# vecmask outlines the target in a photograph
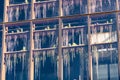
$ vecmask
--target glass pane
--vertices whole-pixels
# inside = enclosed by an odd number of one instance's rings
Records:
[[[86,45],[87,43],[87,17],[82,17],[78,18],[74,17],[75,18],[68,18],[62,19],[63,23],[62,34],[63,39],[61,40],[63,40],[62,43],[63,41],[62,45],[65,46],[73,46]]]
[[[25,64],[28,64],[28,56],[27,55],[29,54],[25,53],[12,53],[10,54],[5,54],[5,58],[6,72],[6,80],[28,80],[28,65]]]
[[[33,22],[34,24],[34,49],[35,49],[33,53],[34,53],[34,62],[35,60],[34,67],[34,80],[58,80],[57,69],[58,71],[57,56],[57,51],[56,47],[58,46],[58,20],[56,19],[54,20],[49,20],[41,21],[37,21]],[[42,49],[45,48],[47,49]]]
[[[94,80],[119,80],[118,75],[118,54],[117,45],[116,43],[114,44],[107,44],[92,46],[93,60],[93,76]]]
[[[28,3],[29,2],[30,4],[31,0],[9,0],[9,4],[15,4]]]
[[[48,50],[36,51],[34,53],[34,62],[35,60],[34,65],[34,80],[58,80],[57,71],[58,70],[57,67],[58,66],[57,63],[57,57],[56,50],[54,49],[50,50]]]
[[[87,48],[83,47],[80,48],[80,47],[76,48],[64,48],[62,54],[63,52],[63,80],[88,80],[88,57]]]
[[[62,0],[62,4],[63,16],[65,16],[77,14],[83,14],[87,13],[87,0]]]
[[[44,21],[38,22],[40,21],[36,22],[35,23],[34,38],[34,49],[49,48],[55,48],[58,44],[58,21],[56,20],[51,20],[49,21]]]
[[[7,52],[18,51],[24,50],[22,51],[30,49],[29,48],[29,25],[26,25],[22,26],[24,25],[20,26],[22,25],[18,25],[16,26],[9,26],[5,28],[9,30],[7,30],[6,39],[6,45],[7,49],[6,47],[7,51]]]
[[[91,42],[92,46],[93,62],[92,66],[93,70],[93,79],[96,80],[119,80],[118,77],[118,56],[117,41],[116,22],[116,15],[114,14],[102,14],[104,15],[100,14],[102,15],[97,15],[91,16]]]
[[[90,11],[91,13],[98,12],[103,12],[116,10],[116,0],[90,0]]]
[[[35,18],[39,19],[37,18],[43,18],[54,17],[58,16],[59,12],[58,14],[59,8],[59,1],[55,0],[57,1],[51,1],[41,2],[43,1],[35,3],[34,6],[35,14]]]
[[[30,10],[30,4],[23,4],[25,5],[21,5],[11,6],[7,7],[7,8],[8,22],[19,21],[23,20],[27,20],[30,19],[30,13],[31,15]]]
[[[108,43],[117,42],[117,38],[116,27],[116,21],[115,14],[105,14],[103,15],[97,15],[91,16],[91,44],[95,44]]]

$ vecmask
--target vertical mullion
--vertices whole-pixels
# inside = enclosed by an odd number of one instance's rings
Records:
[[[92,59],[91,46],[91,39],[90,26],[90,16],[88,14],[88,50],[89,62],[88,61],[89,67],[88,65],[89,69],[89,80],[93,80],[93,79],[92,76],[93,78],[92,71]]]
[[[116,12],[116,25],[117,29],[116,27],[117,31],[116,29],[117,33],[117,38],[118,44],[117,42],[118,48],[118,75],[120,80],[120,38],[119,25],[119,12]],[[119,10],[119,6],[118,2],[120,1],[116,0],[116,10]]]
[[[0,80],[5,80],[5,76],[6,78],[5,73],[6,72],[5,69],[6,65],[5,64],[5,55],[4,55],[6,51],[5,42],[5,37],[6,33],[5,24],[3,24],[2,37],[2,57],[1,62],[2,60],[1,65],[1,75]]]
[[[6,51],[5,41],[6,31],[5,24],[3,24],[2,27],[3,28],[2,31],[2,53],[1,51],[2,54],[1,59],[2,57],[1,62],[1,73],[0,77],[1,75],[0,80],[5,80],[5,76],[6,78],[5,74],[6,70],[5,72],[5,66],[6,68],[5,63],[5,55],[4,55]],[[8,21],[7,12],[7,6],[9,6],[9,0],[4,0],[4,11],[3,18],[3,22],[7,22]]]
[[[59,65],[58,70],[58,80],[63,80],[63,64],[62,51],[62,22],[61,18],[59,18],[59,22],[58,35],[58,67]],[[62,0],[59,0],[59,17],[62,16]]]
[[[29,72],[28,70],[28,76],[29,80],[34,80],[34,67],[33,54],[33,45],[34,47],[33,42],[33,27],[34,25],[32,21],[30,21],[30,37],[29,35],[30,39],[30,44],[29,57],[29,70],[28,68]],[[35,0],[31,0],[31,14],[30,18],[31,20],[34,19],[34,4]]]
[[[90,29],[91,21],[89,13],[90,15],[90,1],[92,0],[88,0],[88,13],[87,17],[88,21],[88,65],[89,75],[88,79],[91,80],[93,80],[92,69],[92,59],[91,46],[91,36]]]
[[[30,67],[29,65],[29,70],[28,73],[29,71],[28,75],[29,74],[28,78],[29,76],[29,80],[34,80],[34,67],[33,54],[33,24],[31,20],[30,25],[30,44],[29,57],[29,63]]]
[[[59,71],[58,76],[58,80],[63,80],[63,64],[62,51],[62,34],[61,36],[62,32],[62,27],[61,29],[62,25],[62,21],[63,20],[59,19],[59,29],[58,33],[59,31],[58,36],[58,53],[59,59],[58,57],[59,61],[58,59],[59,66],[59,70],[58,73]]]

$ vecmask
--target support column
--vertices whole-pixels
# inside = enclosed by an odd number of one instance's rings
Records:
[[[91,19],[90,21],[90,16],[88,14],[88,51],[89,61],[88,59],[89,63],[88,61],[89,67],[88,65],[89,69],[88,68],[89,72],[89,80],[93,80],[93,76],[92,73],[93,75],[92,70],[93,72],[92,67],[92,59],[91,46],[91,38],[90,27]]]
[[[30,25],[30,44],[29,57],[29,67],[28,65],[29,70],[28,68],[29,72],[28,70],[29,74],[28,72],[29,76],[28,74],[29,80],[34,80],[34,65],[33,52],[33,45],[34,47],[33,42],[34,42],[33,39],[33,24],[31,20]]]
[[[5,24],[3,24],[2,27],[3,27],[2,32],[2,46],[1,59],[2,57],[1,62],[1,71],[0,80],[5,80],[5,76],[6,78],[5,73],[6,72],[5,68],[6,70],[5,66],[6,68],[5,63],[5,56],[4,55],[6,51],[5,41],[6,31]],[[9,6],[9,0],[4,0],[4,11],[3,18],[3,22],[7,22],[8,20],[7,10],[7,6]]]
[[[117,35],[118,47],[118,75],[120,80],[120,33],[119,20],[119,12],[116,12],[116,30],[117,28],[116,32],[117,30]],[[120,1],[116,0],[116,10],[119,10],[119,3],[118,2]]]
[[[29,67],[28,71],[29,69],[28,74],[28,76],[29,80],[34,80],[34,65],[33,52],[34,46],[33,35],[34,25],[32,21],[30,21],[30,44],[29,57],[29,64],[28,69]],[[35,0],[31,0],[31,14],[30,19],[34,19],[35,18],[34,15],[34,6]]]
[[[88,65],[89,69],[88,67],[89,73],[89,78],[88,76],[89,80],[93,80],[93,75],[92,70],[93,72],[92,67],[92,59],[91,46],[91,35],[90,28],[91,22],[90,15],[87,16],[88,22],[88,57],[89,55],[88,61]],[[90,1],[92,0],[88,0],[88,14],[90,14]]]
[[[59,67],[58,76],[58,80],[63,80],[63,62],[62,49],[62,25],[61,27],[62,23],[61,19],[59,19],[59,29],[58,33],[59,31],[58,38],[58,53],[59,59],[58,57],[59,61],[58,59]]]
[[[30,19],[35,19],[35,13],[34,8],[34,4],[36,0],[31,0],[31,12]]]
[[[5,61],[5,57],[4,53],[6,52],[5,42],[5,38],[6,32],[5,25],[3,23],[3,27],[2,38],[2,53],[1,66],[1,73],[0,77],[1,75],[0,80],[5,80],[5,79],[6,75],[5,77],[6,68]]]
[[[62,49],[62,21],[60,17],[59,19],[59,24],[58,33],[59,31],[58,36],[58,64],[59,66],[58,69],[59,67],[58,72],[58,80],[63,80],[63,62]],[[59,0],[59,16],[62,16],[62,0]]]

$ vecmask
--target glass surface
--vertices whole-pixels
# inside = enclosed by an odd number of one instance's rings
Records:
[[[25,51],[29,49],[29,25],[26,25],[22,26],[24,25],[20,26],[22,25],[18,25],[16,26],[12,26],[6,27],[7,31],[6,38],[6,48],[7,52],[20,51]]]
[[[58,20],[49,20],[51,21],[47,21],[35,22],[34,38],[34,49],[50,48],[54,48],[57,47],[58,43]]]
[[[38,2],[34,4],[35,18],[39,19],[40,18],[45,18],[54,17],[58,16],[59,12],[58,13],[59,9],[59,1],[52,1],[46,2],[48,1],[44,2],[40,1],[42,2]]]
[[[88,80],[88,55],[87,48],[83,47],[79,47],[77,48],[67,48],[63,49],[63,53],[62,51],[63,55],[63,80]]]
[[[86,45],[87,43],[87,17],[76,17],[78,18],[75,17],[73,18],[66,18],[62,19],[63,24],[62,33],[62,39],[63,37],[62,41],[62,45],[65,46],[73,46]]]
[[[30,0],[9,0],[9,4],[19,4],[26,3],[30,3],[32,1]]]
[[[91,45],[92,51],[92,56],[93,62],[92,60],[93,76],[93,80],[119,80],[118,77],[118,56],[117,35],[116,28],[117,30],[116,19],[116,15],[114,14],[105,14],[101,15],[97,15],[91,16],[91,28],[90,26],[91,32],[91,41],[92,47]]]
[[[90,27],[91,31],[91,44],[97,44],[106,43],[110,43],[117,42],[117,38],[116,25],[116,21],[115,14],[100,14],[102,15],[97,15],[91,16],[91,29]]]
[[[48,50],[36,51],[34,53],[34,62],[35,60],[34,65],[34,80],[58,80],[57,71],[58,73],[58,70],[57,57],[56,50],[54,49],[50,50]]]
[[[96,80],[119,80],[118,73],[118,55],[117,44],[106,44],[106,45],[104,44],[102,45],[92,46],[93,60],[93,79]]]
[[[98,12],[103,12],[116,10],[116,0],[90,0],[90,11],[91,13]]]
[[[25,64],[28,64],[28,56],[27,55],[29,54],[25,53],[12,53],[10,54],[5,54],[5,58],[6,72],[6,76],[5,80],[28,80],[28,65]]]
[[[7,7],[7,8],[8,22],[19,21],[31,19],[30,18],[31,11],[30,13],[31,9],[30,11],[30,4],[25,4],[23,5],[17,6],[19,5],[15,6],[11,6]]]
[[[83,14],[87,13],[87,0],[62,0],[62,6],[63,16],[73,15],[78,14]]]

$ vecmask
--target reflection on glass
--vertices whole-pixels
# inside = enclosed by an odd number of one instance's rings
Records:
[[[76,28],[74,29],[69,29],[63,30],[63,46],[75,46],[83,44],[87,44],[87,31],[83,28]]]
[[[92,46],[93,60],[93,79],[96,80],[119,80],[118,77],[118,55],[117,44],[109,44],[105,45],[102,45]]]
[[[91,13],[96,12],[100,12],[109,11],[116,10],[116,0],[91,0],[90,3],[90,11]]]
[[[51,1],[51,2],[37,3],[36,3],[34,8],[35,10],[35,18],[42,18],[53,17],[58,16],[58,10],[59,8],[58,1]]]
[[[63,79],[66,80],[89,80],[87,79],[88,73],[88,62],[87,59],[88,61],[87,57],[88,58],[87,54],[86,50],[87,51],[86,49],[82,47],[83,48],[73,48],[63,49]]]
[[[20,21],[18,20],[22,21],[20,20],[26,20],[30,19],[30,5],[21,5],[23,6],[19,6],[13,7],[15,6],[7,7],[8,20],[9,22],[16,21]]]
[[[10,51],[14,51],[27,50],[28,46],[28,38],[27,34],[23,34],[25,35],[17,35],[7,36],[6,39],[6,43],[7,51],[9,52]]]
[[[5,57],[6,73],[6,80],[28,80],[28,66],[25,64],[28,64],[28,56],[27,58],[26,53],[20,53],[16,54],[6,54]]]
[[[34,52],[34,62],[35,60],[34,65],[34,80],[58,80],[57,73],[57,56],[55,50],[48,50],[46,51],[40,51]]]
[[[117,37],[116,26],[115,15],[111,14],[107,14],[109,15],[100,15],[92,16],[91,19],[91,44],[95,44],[106,43],[117,42]]]
[[[46,21],[36,22],[34,26],[34,31],[33,35],[34,39],[33,37],[34,41],[34,49],[49,48],[53,48],[57,47],[58,43],[58,20],[51,20],[49,21],[50,20]]]
[[[77,14],[83,14],[87,13],[87,0],[62,0],[62,6],[63,12],[63,16],[65,16]]]
[[[57,32],[56,31],[52,31],[50,32],[38,32],[33,35],[35,35],[34,38],[34,48],[36,49],[45,48],[56,47],[58,42],[57,41]]]
[[[87,28],[87,18],[86,17],[82,17],[78,18],[74,17],[76,18],[67,18],[62,20],[63,24],[62,33],[62,39],[63,37],[62,42],[63,46],[75,46],[85,44],[83,45],[87,44],[87,31],[88,33]]]
[[[13,27],[13,25],[8,25],[10,26],[6,27],[6,34],[5,39],[6,37],[5,41],[6,45],[6,50],[7,52],[20,51],[24,50],[24,51],[29,49],[29,44],[28,44],[30,40],[29,39],[29,31],[28,33],[29,29],[29,26],[28,25],[24,23],[24,25],[20,24],[22,25],[16,24],[15,23]]]
[[[9,3],[10,4],[15,4],[28,3],[29,2],[30,4],[31,0],[10,0]]]

